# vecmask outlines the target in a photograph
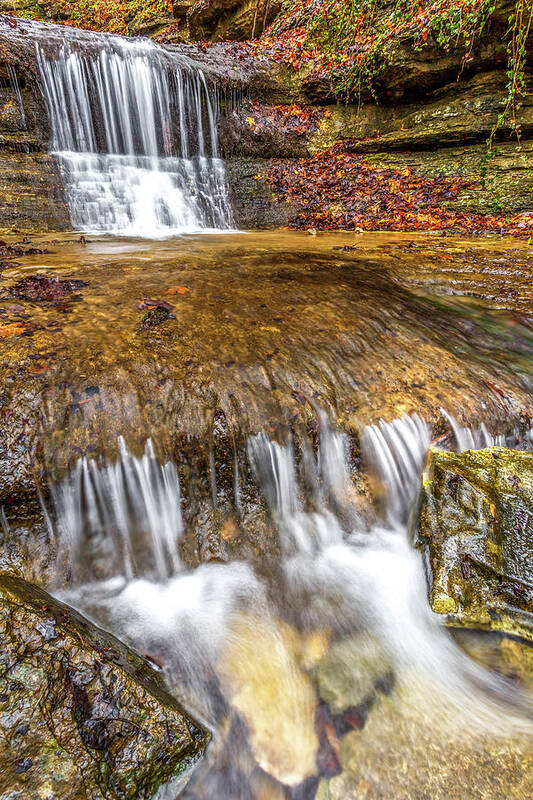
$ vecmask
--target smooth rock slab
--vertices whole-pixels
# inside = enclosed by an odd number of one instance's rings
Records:
[[[149,798],[167,781],[183,774],[202,753],[208,740],[208,734],[185,714],[174,699],[166,693],[158,676],[146,662],[109,634],[103,632],[43,591],[17,578],[5,575],[0,577],[0,800],[119,800]]]
[[[435,450],[430,453],[425,474],[419,529],[420,542],[428,549],[431,572],[431,605],[436,612],[450,615],[451,624],[499,630],[533,640],[533,458],[533,454],[496,447],[482,450],[473,450],[458,454]]]

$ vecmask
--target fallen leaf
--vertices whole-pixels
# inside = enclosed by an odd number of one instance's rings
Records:
[[[15,322],[17,323],[11,323],[4,325],[0,325],[0,338],[6,338],[10,336],[15,336],[24,333],[29,327],[21,323]]]
[[[170,295],[177,295],[175,294],[183,295],[189,293],[190,293],[191,290],[187,287],[183,286],[173,286],[175,287],[171,287],[165,291],[165,294]]]

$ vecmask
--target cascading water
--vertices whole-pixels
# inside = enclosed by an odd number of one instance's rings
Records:
[[[37,40],[36,46],[43,90],[52,130],[52,150],[59,163],[73,226],[80,230],[156,237],[202,230],[232,228],[232,216],[227,197],[224,164],[218,155],[217,132],[218,111],[217,92],[209,86],[201,70],[187,57],[168,51],[147,40],[129,40],[118,36],[81,34],[72,32],[51,43]]]
[[[460,651],[429,607],[423,561],[408,539],[405,518],[414,500],[430,438],[429,427],[418,416],[365,428],[361,438],[366,462],[389,487],[384,512],[360,517],[357,481],[353,483],[346,438],[321,420],[318,454],[307,443],[297,447],[272,441],[264,434],[249,438],[248,460],[280,541],[281,557],[272,583],[246,563],[206,564],[187,572],[177,558],[177,546],[183,530],[177,474],[173,466],[159,464],[150,445],[142,458],[133,457],[122,444],[119,462],[106,466],[82,459],[61,485],[53,488],[58,549],[64,547],[70,569],[70,588],[60,594],[68,601],[104,623],[164,667],[171,686],[178,686],[181,698],[212,728],[218,741],[208,762],[195,778],[200,796],[231,800],[252,797],[247,776],[257,764],[285,785],[297,787],[316,774],[319,746],[314,729],[314,697],[292,653],[291,637],[321,635],[340,641],[356,636],[359,662],[348,667],[357,675],[391,676],[426,709],[430,694],[471,732],[530,731],[520,712],[531,703],[505,680],[475,664]],[[107,544],[120,566],[99,576],[94,563]],[[237,738],[234,725],[226,742],[229,720],[245,719],[248,732]],[[132,568],[125,554],[140,549],[139,569]],[[240,503],[240,489],[236,480],[235,506]],[[287,619],[293,632],[287,641]],[[302,791],[297,797],[315,797]]]
[[[430,441],[430,428],[417,414],[410,416],[406,415],[387,424],[382,419],[378,424],[366,426],[362,435],[362,443],[370,464],[376,471],[386,495],[386,514],[389,521],[394,523],[399,520],[405,520],[412,504],[417,485]]]
[[[162,581],[179,570],[178,541],[183,527],[181,513],[180,489],[175,465],[168,463],[161,465],[155,455],[152,443],[148,441],[142,458],[131,456],[122,438],[120,444],[120,460],[113,464],[99,466],[94,460],[86,458],[79,460],[73,472],[60,484],[51,488],[59,522],[58,539],[63,544],[58,555],[68,563],[69,578],[76,582],[84,573],[78,574],[86,564],[105,563],[105,571],[130,579],[139,574],[149,574]]]

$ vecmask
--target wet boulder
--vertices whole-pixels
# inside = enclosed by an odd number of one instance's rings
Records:
[[[533,564],[531,560],[533,549],[533,454],[495,447],[482,450],[472,450],[458,454],[435,450],[430,453],[425,474],[419,528],[419,538],[429,557],[432,607],[438,613],[447,614],[451,625],[478,627],[519,635],[533,641]]]
[[[0,622],[2,641],[0,673],[0,723],[2,734],[0,750],[0,797],[21,800],[25,798],[46,798],[50,800],[108,800],[132,798],[151,798],[161,785],[179,776],[186,781],[189,766],[202,754],[208,739],[206,731],[190,719],[164,689],[158,676],[146,662],[109,634],[105,633],[43,591],[15,577],[4,575],[0,577]]]

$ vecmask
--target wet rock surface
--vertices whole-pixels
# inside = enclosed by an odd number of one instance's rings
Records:
[[[498,632],[456,628],[451,628],[450,632],[454,640],[465,651],[468,656],[489,669],[501,675],[511,684],[522,688],[531,693],[533,689],[533,645],[529,642]]]
[[[431,569],[431,601],[434,611],[447,615],[451,624],[505,631],[533,641],[533,575],[530,555],[533,549],[533,454],[496,447],[457,454],[433,450],[430,454],[425,475],[419,530],[420,543],[428,550]]]
[[[321,407],[346,431],[356,434],[363,423],[416,410],[438,423],[442,406],[454,414],[459,393],[466,414],[478,415],[482,400],[495,424],[507,425],[529,407],[531,287],[516,274],[527,274],[530,255],[525,245],[503,255],[500,247],[436,238],[430,241],[356,235],[320,236],[273,234],[226,236],[151,245],[152,269],[146,271],[146,246],[131,241],[104,253],[100,242],[37,241],[32,246],[55,251],[26,257],[23,263],[2,272],[0,311],[0,348],[5,382],[0,413],[3,499],[27,490],[52,466],[58,478],[81,456],[99,453],[116,458],[118,433],[123,435],[134,453],[142,452],[145,438],[152,435],[163,460],[174,454],[182,465],[184,486],[197,486],[184,501],[189,520],[197,520],[199,532],[214,519],[210,497],[217,494],[217,530],[233,512],[234,453],[245,451],[247,436],[265,427],[316,431],[316,406]],[[9,290],[36,266],[49,281],[86,281],[81,302],[68,303],[68,314],[60,306],[12,297]],[[139,331],[145,315],[160,305],[176,318]],[[486,318],[477,306],[450,302],[450,293],[492,304],[494,311]],[[244,492],[243,503],[252,540],[257,506]],[[215,551],[238,551],[239,537],[227,535]],[[209,464],[215,457],[215,491]],[[489,366],[485,353],[496,353]],[[502,359],[502,346],[511,348]]]
[[[361,716],[366,718],[366,713],[375,701],[379,692],[389,692],[394,682],[394,672],[390,657],[379,641],[366,634],[351,636],[334,643],[320,663],[316,671],[316,677],[319,695],[327,704],[331,712],[335,714],[351,709],[358,709]]]
[[[533,790],[533,756],[528,738],[517,737],[505,741],[490,732],[463,720],[467,728],[461,730],[461,709],[454,709],[453,721],[446,720],[442,707],[431,699],[430,690],[422,699],[414,687],[402,684],[388,696],[381,694],[369,717],[364,731],[351,731],[342,739],[340,750],[341,774],[328,780],[322,778],[315,800],[377,800],[393,797],[399,800],[427,799],[448,800],[453,797],[463,800],[498,800],[503,797],[524,800]]]
[[[189,768],[202,753],[208,741],[207,733],[188,717],[164,689],[159,677],[146,662],[112,637],[42,591],[17,578],[5,575],[0,577],[0,619],[2,642],[0,689],[0,716],[5,743],[0,752],[0,797],[11,798],[47,797],[55,800],[151,798],[159,787],[172,778],[186,775]]]

